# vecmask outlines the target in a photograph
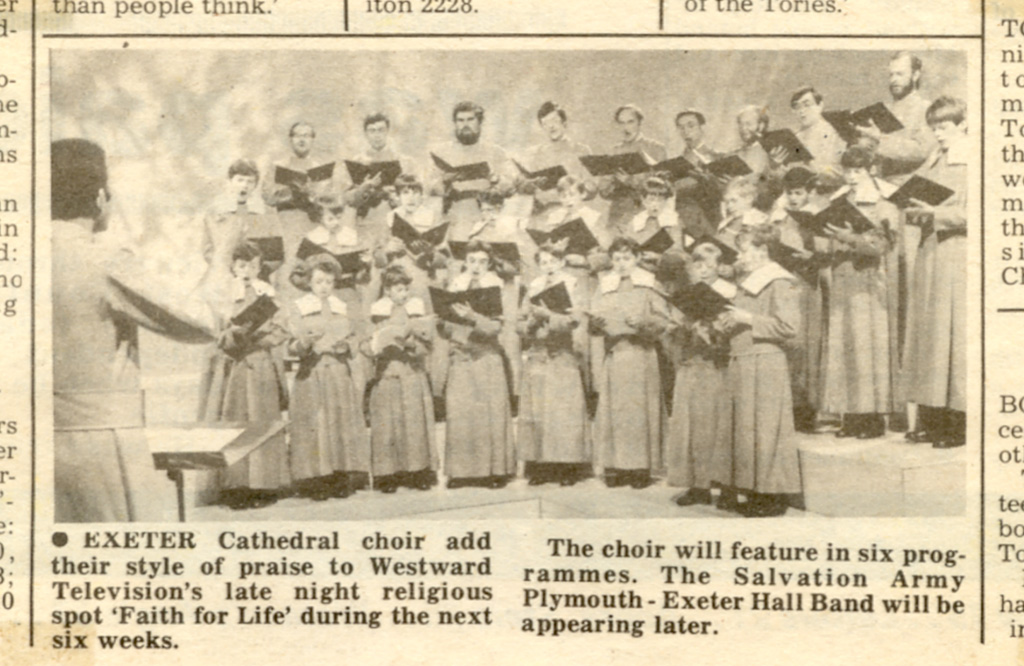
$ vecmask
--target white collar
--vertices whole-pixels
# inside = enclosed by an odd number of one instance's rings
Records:
[[[560,225],[573,219],[581,218],[588,227],[593,230],[600,215],[598,211],[586,206],[581,207],[576,214],[571,214],[567,208],[560,206],[550,212],[547,221],[548,229],[552,229]]]
[[[678,217],[676,211],[670,206],[666,205],[662,210],[657,217],[658,225],[659,229],[664,228],[673,227],[678,225]],[[646,211],[641,211],[634,216],[632,223],[632,228],[635,234],[640,232],[647,226],[647,221],[650,216]]]
[[[309,232],[306,237],[312,242],[318,245],[325,246],[329,244],[332,240],[336,241],[339,246],[346,247],[353,247],[359,244],[357,229],[347,226],[343,226],[336,232],[332,234],[326,227],[320,225]]]
[[[654,288],[656,283],[654,274],[640,268],[636,268],[629,276],[634,287],[639,287]],[[617,291],[621,283],[621,277],[617,272],[609,271],[600,276],[599,285],[602,293],[606,294]]]
[[[449,285],[449,291],[455,292],[468,290],[472,277],[467,271],[454,276]],[[488,288],[496,286],[501,287],[504,283],[498,275],[492,272],[488,272],[479,277],[481,288]]]
[[[266,295],[273,297],[277,294],[271,285],[261,280],[256,279],[250,283],[256,296],[261,296]],[[245,282],[237,277],[233,279],[233,297],[236,302],[245,300]]]
[[[956,141],[945,151],[946,157],[946,163],[951,166],[956,165],[967,165],[969,157],[969,147],[966,137]]]
[[[322,299],[311,293],[303,296],[295,301],[295,305],[299,311],[300,315],[305,316],[322,312]],[[347,308],[346,304],[335,296],[331,295],[326,299],[332,313],[342,315],[347,315]]]
[[[730,300],[734,299],[738,290],[735,284],[722,278],[718,278],[713,282],[709,286],[717,293]]]
[[[396,306],[393,300],[387,297],[383,297],[372,304],[370,315],[376,317],[390,317]],[[402,307],[409,316],[426,316],[423,300],[417,297],[411,297]]]
[[[567,289],[571,294],[576,285],[576,280],[574,277],[562,272],[559,272],[552,276],[553,280],[550,286],[553,286],[559,283],[565,283]],[[532,280],[529,286],[529,296],[532,297],[537,295],[546,289],[548,276],[542,275]]]
[[[746,211],[740,215],[739,220],[741,225],[753,227],[763,225],[769,221],[769,217],[765,213],[755,208]],[[717,231],[722,231],[738,219],[735,217],[723,218],[718,227]]]
[[[225,191],[216,197],[212,206],[213,212],[217,214],[232,214],[238,211],[239,205],[235,196],[230,192]],[[265,213],[265,205],[262,199],[258,194],[251,193],[245,204],[247,212],[257,215],[261,215]]]
[[[772,282],[778,279],[787,279],[794,280],[794,276],[778,264],[774,262],[768,262],[752,272],[745,278],[740,286],[747,292],[754,296],[758,295]]]

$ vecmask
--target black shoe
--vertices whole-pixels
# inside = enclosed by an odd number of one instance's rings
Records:
[[[542,476],[532,476],[528,481],[528,486],[539,486],[549,482],[549,479]]]
[[[885,435],[885,428],[884,423],[879,427],[873,425],[857,433],[856,437],[860,440],[866,440],[879,438]]]
[[[651,486],[654,482],[649,473],[642,472],[631,475],[628,483],[633,489],[643,489]]]
[[[501,476],[497,476],[489,478],[487,485],[491,489],[501,489],[506,487],[508,483],[508,478]]]
[[[741,508],[737,495],[733,492],[729,491],[723,491],[720,495],[715,505],[716,509],[732,512],[739,512]]]
[[[446,488],[451,489],[457,489],[469,486],[468,480],[459,478],[454,478],[447,481]]]
[[[936,439],[936,435],[929,431],[925,430],[914,430],[906,433],[904,438],[908,443],[921,444],[933,443]]]
[[[857,437],[859,434],[856,429],[847,424],[843,424],[835,433],[836,438],[850,438]]]
[[[616,488],[624,486],[627,481],[626,475],[617,470],[615,471],[605,471],[605,486],[611,488]]]
[[[712,501],[712,497],[709,489],[697,488],[691,488],[687,491],[673,499],[678,506],[689,506],[697,504],[701,504],[710,505]]]
[[[563,476],[559,481],[559,485],[563,487],[569,487],[575,485],[579,479],[574,476]]]
[[[780,497],[768,495],[754,495],[740,511],[741,515],[752,518],[775,517],[783,515],[787,512],[788,507],[784,499]]]

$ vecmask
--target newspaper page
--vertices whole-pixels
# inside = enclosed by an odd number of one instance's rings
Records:
[[[0,0],[0,662],[7,664],[315,664],[795,663],[1024,664],[1024,352],[1019,348],[1024,302],[1024,4],[1007,0],[634,0]]]

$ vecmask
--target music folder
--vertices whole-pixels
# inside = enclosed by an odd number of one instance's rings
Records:
[[[784,148],[788,153],[784,164],[801,163],[811,162],[813,155],[790,129],[781,129],[766,132],[760,137],[759,141],[764,150],[769,154],[774,150],[780,147]]]
[[[556,187],[560,179],[568,175],[563,165],[558,165],[537,171],[530,171],[517,161],[512,160],[521,173],[528,179],[537,181],[537,186],[542,190],[550,190]]]
[[[662,228],[639,245],[639,250],[642,252],[663,253],[674,245],[674,241],[666,228]]]
[[[503,313],[501,288],[496,286],[453,292],[434,287],[429,287],[429,292],[434,311],[440,319],[455,323],[464,324],[473,323],[459,317],[455,312],[452,306],[457,303],[465,304],[478,314],[491,318],[500,318]]]
[[[743,159],[736,155],[732,155],[713,161],[706,165],[706,170],[718,177],[726,177],[730,178],[743,176],[751,174],[752,170]]]
[[[283,239],[280,235],[270,237],[257,237],[249,238],[248,241],[256,245],[260,251],[262,261],[267,262],[282,262],[284,259],[284,248]]]
[[[423,232],[418,231],[414,226],[396,213],[394,217],[392,228],[392,235],[401,240],[407,245],[419,240],[425,241],[432,246],[437,246],[443,242],[450,224],[446,222]]]
[[[929,179],[920,176],[914,175],[888,197],[891,202],[901,208],[905,208],[911,205],[911,199],[916,199],[932,206],[937,206],[942,204],[954,194],[953,190]]]
[[[381,174],[381,186],[392,186],[397,178],[402,173],[401,164],[397,161],[374,162],[367,164],[349,160],[345,160],[345,164],[353,184],[358,185],[362,184],[366,179],[375,177],[377,174]]]
[[[258,297],[240,312],[231,318],[231,323],[246,329],[249,333],[258,329],[269,320],[278,310],[278,306],[270,296],[265,294]]]
[[[572,306],[572,302],[571,297],[564,281],[557,283],[534,296],[529,300],[535,305],[542,305],[553,312],[560,314],[566,314]]]
[[[319,254],[328,254],[336,259],[341,267],[343,273],[356,273],[362,270],[364,266],[362,259],[363,250],[358,250],[336,254],[309,240],[304,238],[301,242],[296,254],[297,258],[304,260],[312,256]]]
[[[542,245],[547,242],[556,243],[567,241],[565,255],[586,255],[595,248],[599,246],[599,242],[582,218],[576,218],[563,223],[549,232],[529,228],[527,232],[538,246]]]
[[[690,319],[701,321],[710,321],[715,319],[731,305],[731,301],[706,283],[698,282],[687,286],[677,292],[671,299],[672,304]]]
[[[446,173],[456,173],[455,181],[464,181],[486,179],[490,177],[491,173],[490,167],[487,162],[478,162],[464,165],[454,166],[432,152],[431,157],[435,165],[441,170]]]
[[[629,175],[636,175],[650,171],[652,164],[651,160],[640,151],[628,153],[601,155],[587,155],[578,157],[584,166],[594,177],[614,175],[621,171]]]
[[[517,264],[520,260],[520,255],[517,243],[511,242],[485,242],[483,243],[488,247],[490,255],[495,259],[500,259],[512,264]],[[449,244],[453,257],[458,260],[464,260],[466,255],[466,249],[469,242],[461,241],[450,241]]]

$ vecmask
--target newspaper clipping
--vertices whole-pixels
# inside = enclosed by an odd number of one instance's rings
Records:
[[[1024,664],[1024,381],[1024,350],[1016,345],[1024,314],[1024,56],[1024,4],[1009,1],[761,0],[0,0],[0,549],[0,664],[303,664],[325,659],[373,664],[641,664],[680,661],[732,664]]]

